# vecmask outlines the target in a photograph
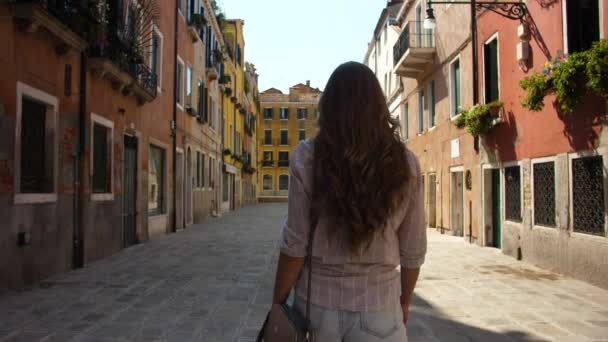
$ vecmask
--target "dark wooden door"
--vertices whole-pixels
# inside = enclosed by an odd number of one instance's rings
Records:
[[[128,247],[138,243],[137,232],[137,143],[137,138],[128,136],[125,136],[124,141],[124,155],[125,159],[124,166],[124,192],[123,215],[123,225],[124,247]]]
[[[501,213],[500,176],[500,172],[497,168],[492,171],[492,233],[492,246],[497,248],[501,248]]]

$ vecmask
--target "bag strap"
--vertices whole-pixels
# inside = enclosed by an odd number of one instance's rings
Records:
[[[268,321],[270,314],[270,312],[266,317],[261,329],[260,330],[257,336],[256,341],[257,342],[263,342],[264,333],[267,326]]]
[[[309,231],[308,238],[307,255],[305,261],[305,266],[308,266],[307,292],[306,309],[306,323],[308,332],[310,333],[310,305],[311,289],[312,267],[312,259],[313,245],[317,223],[317,216],[315,215],[314,204],[311,204],[310,216],[311,220],[311,226]]]

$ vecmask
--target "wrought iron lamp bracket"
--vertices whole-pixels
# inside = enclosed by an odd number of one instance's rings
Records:
[[[511,20],[521,20],[527,15],[528,11],[526,4],[522,2],[499,2],[481,1],[475,3],[476,9],[478,11],[485,10],[483,9],[489,10]],[[428,3],[429,7],[435,4],[463,4],[469,5],[473,4],[469,1],[434,1],[430,0],[426,3]]]

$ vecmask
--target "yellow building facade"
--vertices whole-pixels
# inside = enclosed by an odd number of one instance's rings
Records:
[[[260,93],[261,112],[257,119],[258,153],[258,181],[261,188],[258,198],[259,202],[280,202],[287,201],[289,182],[289,161],[293,152],[300,141],[314,137],[317,133],[316,121],[318,110],[318,103],[322,93],[318,88],[312,88],[307,80],[306,84],[298,84],[290,88],[288,94],[284,94],[280,90],[272,88]]]
[[[222,28],[226,51],[220,78],[224,88],[223,109],[224,148],[223,153],[224,164],[222,170],[222,211],[234,210],[244,205],[243,196],[243,181],[242,172],[244,167],[249,163],[248,152],[243,149],[243,141],[245,134],[245,119],[247,115],[245,88],[244,38],[243,33],[244,21],[240,19],[232,19],[223,21]]]

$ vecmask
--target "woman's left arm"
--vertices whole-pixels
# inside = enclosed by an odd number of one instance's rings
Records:
[[[294,286],[304,265],[308,242],[308,234],[311,228],[310,209],[311,202],[310,187],[311,189],[309,170],[307,166],[306,155],[307,151],[306,147],[301,142],[294,152],[289,167],[289,175],[288,214],[282,230],[282,237],[280,245],[280,253],[277,270],[273,298],[273,304],[283,304],[287,299],[291,290]]]
[[[305,258],[301,257],[292,257],[282,253],[280,253],[278,263],[273,298],[273,304],[283,304],[287,299],[291,290],[294,286],[304,265]]]

